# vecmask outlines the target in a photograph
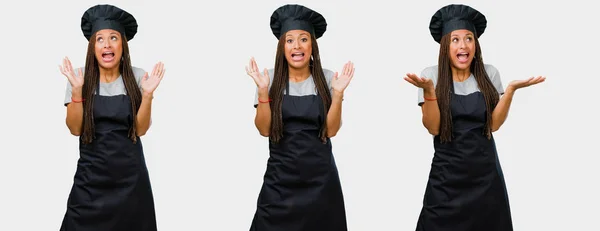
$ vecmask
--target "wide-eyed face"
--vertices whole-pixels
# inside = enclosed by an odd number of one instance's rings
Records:
[[[453,67],[459,70],[465,70],[469,68],[471,64],[474,57],[476,51],[475,38],[473,32],[468,30],[462,29],[451,32],[450,38],[450,42],[449,53],[451,62]]]
[[[312,42],[310,33],[306,31],[302,30],[291,30],[285,33],[285,45],[284,47],[286,60],[291,68],[299,69],[304,68],[308,66],[310,62],[310,58],[312,54]]]
[[[95,56],[97,60],[100,67],[105,69],[109,69],[118,68],[122,55],[123,51],[122,44],[123,43],[121,34],[118,31],[110,29],[103,29],[96,32],[92,39],[95,39]]]

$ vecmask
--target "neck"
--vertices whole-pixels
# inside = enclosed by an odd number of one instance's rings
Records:
[[[461,70],[454,67],[452,67],[452,75],[453,81],[460,82],[466,81],[465,80],[469,77],[471,73],[470,71],[470,67]]]
[[[103,82],[108,83],[114,81],[120,75],[118,67],[108,69],[101,67],[99,68],[100,76],[100,81]]]
[[[306,80],[310,75],[310,71],[308,66],[298,69],[288,66],[288,72],[289,78],[291,82],[300,82]]]

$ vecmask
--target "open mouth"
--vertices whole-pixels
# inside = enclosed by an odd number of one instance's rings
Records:
[[[300,61],[304,59],[304,53],[300,52],[295,52],[297,53],[292,53],[291,56],[293,61]]]
[[[114,60],[114,53],[110,51],[106,51],[102,53],[102,60],[105,62],[110,62]]]
[[[469,53],[465,52],[462,52],[457,54],[457,58],[459,62],[467,62],[469,57]]]

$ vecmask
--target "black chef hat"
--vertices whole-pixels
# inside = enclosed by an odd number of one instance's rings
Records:
[[[96,32],[103,29],[112,29],[121,33],[121,35],[126,37],[128,41],[132,40],[137,32],[137,23],[134,17],[127,12],[115,6],[109,5],[97,5],[88,9],[83,15],[81,21],[81,28],[84,35],[88,40]]]
[[[304,30],[308,32],[316,38],[320,38],[326,30],[327,24],[325,18],[319,13],[301,5],[289,4],[280,7],[274,11],[271,17],[271,28],[274,35],[278,39],[289,30]]]
[[[436,42],[440,43],[441,38],[445,35],[455,30],[464,29],[471,31],[478,38],[484,33],[487,23],[485,16],[476,10],[466,5],[452,4],[444,7],[439,10],[432,16],[429,28],[432,36]]]

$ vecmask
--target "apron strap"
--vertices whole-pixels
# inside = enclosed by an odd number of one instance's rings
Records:
[[[96,87],[95,92],[96,95],[100,95],[100,79],[98,79],[98,83]]]
[[[289,84],[290,80],[289,82],[289,76],[283,81],[286,81],[286,88],[284,94],[284,95],[288,95],[289,94],[289,90],[290,86],[289,88],[290,82]]]

